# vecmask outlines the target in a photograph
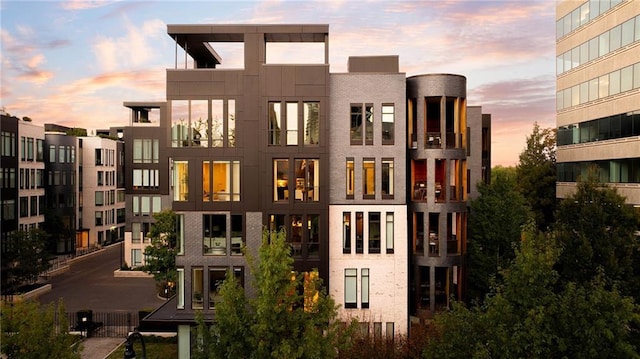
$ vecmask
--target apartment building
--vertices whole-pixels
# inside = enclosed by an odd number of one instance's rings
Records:
[[[407,242],[406,159],[406,127],[405,123],[406,75],[399,71],[399,56],[349,57],[348,73],[331,73],[330,79],[331,106],[330,110],[329,163],[330,176],[329,227],[329,293],[341,307],[339,315],[345,320],[357,317],[364,331],[375,335],[392,337],[396,334],[406,334],[408,329],[408,279],[409,263]]]
[[[127,265],[142,265],[145,240],[154,213],[169,208],[178,214],[177,295],[147,318],[151,321],[170,323],[178,327],[180,357],[189,357],[189,330],[199,310],[207,321],[214,321],[218,288],[227,270],[232,270],[251,296],[251,277],[242,248],[255,252],[261,244],[263,229],[285,229],[293,251],[294,269],[300,273],[316,269],[341,308],[339,315],[344,319],[359,318],[363,332],[389,336],[408,332],[411,315],[422,309],[433,311],[448,304],[449,296],[462,297],[464,291],[467,200],[475,194],[475,183],[490,178],[490,118],[478,107],[466,107],[466,78],[458,75],[421,75],[408,78],[399,69],[399,56],[350,57],[347,73],[330,74],[328,59],[328,25],[168,25],[168,33],[175,42],[175,66],[167,70],[166,102],[124,102],[131,114],[129,125],[122,130],[125,144],[126,229],[125,254]],[[321,47],[319,59],[303,63],[274,63],[267,54],[274,44],[315,44]],[[243,61],[237,68],[224,68],[218,50],[230,43],[242,45]]]
[[[2,238],[16,230],[27,231],[37,228],[42,228],[44,223],[45,202],[44,177],[45,168],[44,157],[44,128],[34,124],[28,119],[21,119],[3,114],[1,120],[2,144],[0,182],[2,193]]]
[[[640,207],[640,2],[625,0],[606,1],[560,1],[556,8],[556,32],[557,142],[557,197],[564,198],[575,190],[576,182],[592,167],[597,168],[601,182],[607,183],[625,197],[628,204]]]

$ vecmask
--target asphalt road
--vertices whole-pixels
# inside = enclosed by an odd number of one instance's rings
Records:
[[[50,278],[48,282],[52,285],[52,291],[39,297],[41,303],[55,303],[62,297],[66,312],[73,312],[89,308],[95,312],[109,312],[120,311],[135,312],[142,309],[154,309],[163,304],[164,300],[158,298],[155,291],[155,281],[151,278],[114,278],[114,270],[120,268],[122,243],[108,247],[97,253],[78,259],[71,263],[68,271]]]

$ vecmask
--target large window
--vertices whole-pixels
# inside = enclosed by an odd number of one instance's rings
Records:
[[[311,215],[307,215],[307,225],[308,229],[307,246],[307,257],[317,257],[319,254],[320,240],[319,227],[319,215],[309,214]]]
[[[171,131],[172,147],[177,147],[198,146],[207,145],[206,137],[208,125],[208,100],[173,100],[171,103],[172,126]]]
[[[389,199],[393,198],[394,194],[394,159],[382,159],[382,186],[381,190],[383,198]]]
[[[366,104],[365,107],[365,145],[373,145],[374,141],[374,127],[373,123],[374,119],[373,110],[373,104]]]
[[[268,123],[269,137],[269,145],[279,145],[281,142],[280,135],[282,126],[281,121],[281,104],[278,102],[269,102],[268,107],[269,114],[268,115],[269,125]]]
[[[134,267],[140,266],[143,264],[142,261],[142,250],[140,249],[131,249],[131,266]]]
[[[228,245],[230,242],[230,255],[243,255],[243,248],[245,244],[243,230],[243,216],[232,214],[228,218],[227,214],[208,214],[203,216],[203,253],[209,255],[217,255],[221,256],[229,254]]]
[[[274,201],[287,201],[289,198],[289,159],[275,159],[274,162],[273,180],[274,188]]]
[[[319,169],[319,160],[315,159],[295,159],[295,174],[296,178],[295,197],[294,197],[296,201],[319,201],[319,186],[320,182],[319,177],[320,174]]]
[[[27,161],[33,161],[34,159],[34,138],[27,138]]]
[[[344,307],[348,309],[351,308],[357,308],[357,269],[353,268],[346,268],[344,274],[344,283],[345,287],[344,289],[345,295],[344,302]]]
[[[353,199],[355,191],[355,167],[353,158],[348,158],[346,162],[346,195],[347,199]]]
[[[209,268],[209,299],[208,297],[209,305],[209,309],[215,309],[215,305],[219,302],[221,298],[220,294],[220,290],[226,276],[226,268],[222,267],[217,268]]]
[[[1,138],[2,141],[1,146],[1,156],[8,156],[15,157],[15,150],[16,134],[11,132],[1,131]],[[55,153],[55,146],[53,146],[54,150]],[[55,161],[55,154],[53,158]]]
[[[203,215],[204,224],[203,227],[204,234],[203,235],[203,250],[204,254],[217,255],[227,255],[227,216],[224,214],[214,214],[212,215]]]
[[[103,224],[103,212],[101,211],[96,211],[95,214],[95,225],[98,226],[102,226]]]
[[[370,212],[368,215],[369,221],[368,226],[369,224],[368,231],[369,237],[368,239],[369,253],[380,253],[381,239],[380,231],[381,227],[380,218],[380,212]]]
[[[95,204],[96,206],[100,206],[104,205],[104,192],[102,191],[95,191]]]
[[[394,214],[393,212],[389,212],[387,213],[386,214],[386,252],[389,254],[394,252]]]
[[[363,116],[362,112],[363,108],[361,104],[351,105],[350,130],[350,137],[352,145],[361,145],[363,137]]]
[[[351,253],[351,213],[349,212],[343,212],[343,253]]]
[[[303,121],[304,131],[304,145],[314,145],[319,143],[320,122],[319,115],[319,102],[305,102],[304,105]]]
[[[159,163],[159,139],[133,139],[133,163]]]
[[[203,309],[203,304],[204,294],[203,287],[204,281],[203,272],[204,272],[202,267],[193,267],[192,270],[192,309]]]
[[[375,159],[369,159],[365,158],[363,161],[363,197],[366,199],[375,199]]]
[[[173,175],[173,179],[174,201],[187,201],[189,196],[189,186],[188,165],[188,161],[174,161]]]
[[[240,161],[203,161],[202,167],[203,183],[203,201],[240,201]]]
[[[287,130],[286,135],[286,145],[298,145],[298,102],[287,102],[286,105],[286,126]]]
[[[134,216],[150,216],[151,214],[160,212],[162,210],[161,205],[161,196],[136,196],[138,195],[132,197],[132,211]]]
[[[176,290],[177,294],[177,309],[184,309],[185,301],[185,285],[184,268],[177,268],[177,286]]]
[[[369,306],[369,285],[370,281],[369,276],[369,269],[367,268],[362,268],[361,271],[361,308],[365,309],[370,307]]]
[[[382,145],[390,144],[394,144],[394,133],[395,113],[395,109],[393,104],[382,104]]]
[[[159,170],[155,169],[133,169],[133,189],[157,189],[159,186]]]
[[[28,201],[28,197],[20,197],[19,200],[19,207],[20,217],[27,217],[29,212],[28,209],[29,202]]]

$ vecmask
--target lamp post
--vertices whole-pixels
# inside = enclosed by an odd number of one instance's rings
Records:
[[[137,330],[132,332],[126,337],[124,357],[126,359],[132,359],[136,358],[136,354],[133,347],[133,340],[136,336],[140,340],[142,347],[142,354],[141,359],[146,359],[146,349],[143,337]]]

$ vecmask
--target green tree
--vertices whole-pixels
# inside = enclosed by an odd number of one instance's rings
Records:
[[[602,269],[603,280],[610,287],[616,283],[624,294],[635,296],[636,301],[640,300],[640,273],[637,271],[640,265],[640,248],[635,232],[640,225],[640,215],[630,206],[625,205],[624,197],[620,196],[616,190],[598,182],[597,175],[593,171],[585,179],[578,182],[575,193],[563,200],[559,205],[555,230],[557,237],[564,249],[557,264],[557,268],[563,280],[579,283],[586,283],[594,279]]]
[[[290,246],[286,241],[285,231],[271,232],[265,229],[258,255],[258,262],[248,257],[253,279],[252,283],[256,298],[246,299],[240,286],[229,272],[221,289],[221,299],[216,304],[216,318],[211,330],[211,344],[201,346],[211,348],[208,353],[209,358],[327,358],[336,357],[337,351],[344,345],[343,326],[335,320],[337,315],[337,307],[334,301],[324,290],[317,271],[302,273],[294,272]]]
[[[12,304],[2,303],[2,326],[1,351],[9,358],[31,358],[35,359],[56,358],[65,359],[80,358],[80,347],[74,344],[76,338],[68,333],[68,324],[62,300],[55,307],[53,303],[45,307],[41,307],[36,301],[25,301]]]
[[[467,256],[469,277],[467,295],[470,300],[482,300],[490,290],[492,280],[499,274],[500,270],[508,266],[515,257],[515,249],[520,240],[522,227],[531,215],[524,198],[517,189],[514,170],[501,168],[492,170],[492,180],[490,184],[482,183],[478,184],[479,197],[470,203],[469,236]]]
[[[536,121],[531,135],[526,137],[526,148],[521,152],[516,170],[518,187],[533,212],[536,224],[538,229],[545,231],[554,223],[554,216],[556,200],[556,130],[552,128],[541,129]]]
[[[633,343],[632,327],[640,322],[640,308],[628,297],[623,297],[615,288],[610,291],[598,277],[586,284],[570,283],[558,289],[559,274],[553,270],[561,251],[554,237],[538,233],[530,228],[525,234],[512,265],[503,272],[504,281],[495,287],[493,294],[480,306],[468,308],[458,303],[454,304],[453,309],[436,316],[428,344],[424,353],[426,358],[640,358]]]
[[[50,255],[47,250],[47,234],[43,231],[37,228],[29,231],[16,231],[11,233],[3,245],[1,257],[2,265],[2,286],[10,290],[14,290],[22,284],[35,282],[40,274],[51,267],[50,260]]]
[[[176,224],[176,214],[170,210],[166,210],[153,214],[154,222],[151,226],[149,236],[151,240],[151,244],[145,248],[144,254],[146,259],[143,269],[146,272],[152,274],[161,291],[160,295],[172,295],[173,287],[170,283],[175,283],[177,276],[177,272],[175,263],[177,239]]]

